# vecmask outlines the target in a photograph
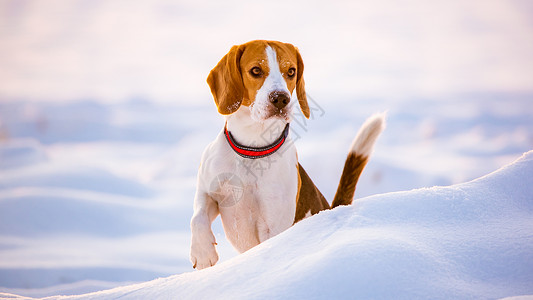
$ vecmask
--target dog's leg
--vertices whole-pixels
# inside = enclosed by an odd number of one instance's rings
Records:
[[[215,247],[216,243],[215,237],[211,229],[211,224],[219,214],[218,205],[205,191],[198,189],[194,201],[194,213],[191,222],[191,230],[192,236],[190,258],[194,268],[201,269],[215,265],[218,260],[218,255]]]

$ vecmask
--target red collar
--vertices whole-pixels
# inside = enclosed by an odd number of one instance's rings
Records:
[[[270,155],[274,153],[282,146],[286,139],[288,135],[289,131],[289,123],[287,123],[282,133],[278,139],[271,144],[263,147],[255,147],[245,146],[241,145],[235,141],[230,131],[228,131],[225,125],[224,132],[225,136],[229,144],[234,151],[241,156],[246,158],[255,159],[265,157]]]

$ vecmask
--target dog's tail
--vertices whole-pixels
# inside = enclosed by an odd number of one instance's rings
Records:
[[[348,205],[352,203],[355,191],[356,185],[361,174],[368,161],[373,149],[375,143],[378,137],[385,127],[385,113],[379,113],[381,114],[376,114],[367,119],[360,129],[352,143],[349,154],[348,154],[340,180],[331,208],[341,205]]]

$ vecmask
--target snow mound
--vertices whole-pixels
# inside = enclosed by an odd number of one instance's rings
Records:
[[[210,268],[134,285],[78,296],[66,297],[54,296],[46,299],[192,299],[225,298],[239,299],[304,298],[407,299],[420,298],[443,299],[466,298],[498,298],[533,294],[533,186],[530,181],[533,176],[533,151],[529,151],[512,164],[484,177],[467,183],[446,187],[436,187],[378,195],[357,200],[355,204],[324,212],[302,221],[283,233],[237,257]]]

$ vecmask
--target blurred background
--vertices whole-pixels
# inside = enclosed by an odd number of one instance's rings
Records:
[[[356,199],[374,194],[465,182],[494,171],[533,148],[533,2],[527,0],[449,1],[408,0],[404,1],[365,0],[357,1],[128,1],[66,0],[50,1],[0,0],[0,291],[33,296],[80,293],[192,271],[188,258],[190,234],[189,227],[197,170],[204,147],[222,130],[223,118],[218,115],[205,78],[231,46],[259,38],[290,42],[299,48],[305,63],[306,89],[312,100],[313,115],[307,122],[300,119],[291,127],[301,162],[328,200],[332,200],[350,142],[364,119],[376,112],[388,111],[388,126],[359,182]],[[218,220],[214,226],[222,262],[237,254],[226,241]]]

